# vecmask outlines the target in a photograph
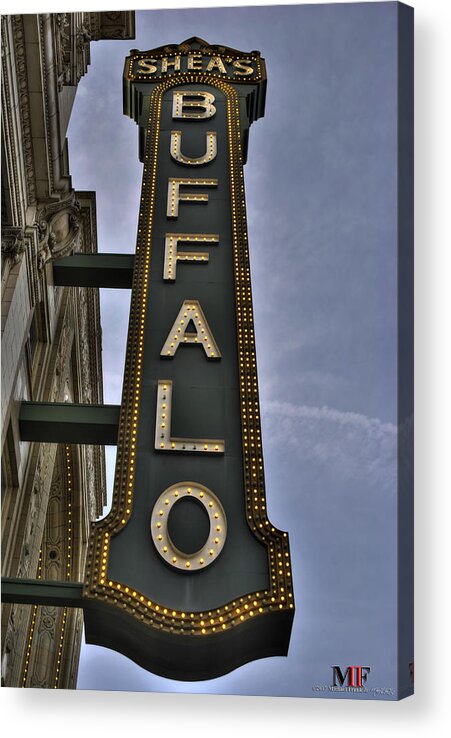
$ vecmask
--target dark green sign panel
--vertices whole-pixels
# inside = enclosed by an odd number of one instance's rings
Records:
[[[244,193],[243,152],[250,123],[264,112],[265,63],[257,52],[247,55],[192,39],[179,46],[132,53],[125,66],[125,110],[139,123],[144,167],[112,511],[92,529],[84,596],[95,599],[98,606],[86,612],[86,640],[119,650],[145,668],[168,677],[187,680],[213,678],[253,659],[287,653],[294,608],[288,535],[271,525],[266,507]]]

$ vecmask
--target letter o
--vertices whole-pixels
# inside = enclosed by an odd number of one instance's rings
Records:
[[[158,497],[151,514],[151,536],[156,549],[161,558],[169,565],[181,572],[189,573],[204,569],[213,563],[221,552],[225,543],[227,532],[227,524],[225,512],[220,501],[214,493],[206,487],[196,482],[180,482],[169,487]],[[168,533],[168,521],[170,512],[174,505],[186,496],[195,499],[203,505],[208,515],[210,523],[209,535],[204,545],[194,554],[188,555],[175,547]]]

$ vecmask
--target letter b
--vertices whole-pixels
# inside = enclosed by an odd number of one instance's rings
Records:
[[[214,116],[216,112],[216,108],[213,104],[215,100],[215,96],[208,92],[183,90],[185,91],[173,91],[173,106],[172,115],[173,119],[206,119]]]

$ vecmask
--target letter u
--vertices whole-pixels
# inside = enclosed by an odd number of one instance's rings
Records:
[[[171,157],[176,161],[183,164],[191,166],[195,166],[209,163],[215,159],[217,154],[217,135],[215,131],[207,131],[206,136],[206,142],[205,153],[198,157],[189,157],[184,155],[181,150],[182,132],[174,129],[171,133],[170,149]]]

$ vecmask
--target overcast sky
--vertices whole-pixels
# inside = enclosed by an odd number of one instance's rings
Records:
[[[373,687],[395,687],[396,591],[396,131],[396,68],[395,2],[370,4],[150,11],[136,13],[136,41],[92,43],[90,71],[80,83],[69,130],[70,169],[75,190],[96,190],[99,251],[134,252],[142,168],[138,160],[138,126],[122,114],[122,76],[124,59],[131,47],[145,50],[193,36],[246,51],[259,48],[267,63],[268,87],[265,117],[251,127],[248,163],[245,170],[264,452],[269,516],[273,523],[290,534],[296,609],[289,656],[253,662],[219,679],[194,684],[154,677],[119,654],[99,647],[83,645],[78,688],[315,696],[312,685],[331,683],[331,664],[370,664]],[[104,389],[105,403],[120,403],[129,301],[126,291],[102,291]],[[110,486],[116,449],[108,449]]]

